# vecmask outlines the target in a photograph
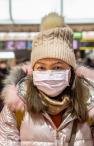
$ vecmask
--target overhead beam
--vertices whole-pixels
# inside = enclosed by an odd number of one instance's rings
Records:
[[[39,30],[39,24],[35,24],[34,26],[34,24],[30,25],[18,25],[14,24],[16,25],[0,25],[0,32],[13,32],[11,31],[16,32],[38,32]],[[94,24],[71,24],[69,25],[73,30],[74,31],[94,31]]]
[[[39,24],[34,24],[36,25],[32,24],[34,25],[19,25],[15,24],[13,25],[0,25],[0,32],[38,32],[39,30]]]

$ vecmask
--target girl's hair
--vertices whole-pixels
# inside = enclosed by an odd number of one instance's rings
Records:
[[[76,76],[74,71],[72,67],[71,69],[71,74],[72,74],[70,82],[70,86],[66,88],[64,92],[65,92],[65,94],[69,95],[71,101],[70,108],[72,115],[76,115],[78,119],[82,122],[86,121],[88,117],[87,110],[87,101],[89,97],[89,90],[85,83],[83,79],[79,78]]]
[[[43,105],[41,100],[40,97],[38,89],[34,86],[32,77],[30,77],[27,81],[26,79],[27,88],[26,97],[26,101],[27,109],[29,113],[34,112],[35,113],[39,113],[45,110],[45,106]]]
[[[70,86],[65,89],[58,97],[59,100],[60,98],[61,97],[65,95],[70,97],[71,102],[69,108],[68,112],[69,111],[71,111],[72,115],[76,115],[78,119],[82,122],[86,121],[87,117],[87,109],[86,102],[89,96],[89,91],[87,87],[86,87],[84,82],[83,80],[78,78],[75,74],[73,68],[71,70],[71,74],[72,74],[70,82]],[[27,108],[29,113],[33,112],[35,113],[39,113],[45,110],[46,110],[46,108],[42,103],[42,101],[40,97],[39,92],[35,86],[33,84],[33,80],[31,76],[30,79],[26,81],[27,83],[27,92],[26,96]]]

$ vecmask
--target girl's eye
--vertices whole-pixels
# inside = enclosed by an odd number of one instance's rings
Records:
[[[45,70],[47,69],[43,66],[38,66],[40,67],[37,67],[38,72],[39,71]]]
[[[57,66],[53,67],[53,70],[62,70],[64,69],[60,66]]]

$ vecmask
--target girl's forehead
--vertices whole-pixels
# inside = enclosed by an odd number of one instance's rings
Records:
[[[44,58],[39,60],[34,64],[42,64],[40,63],[45,64],[57,64],[68,65],[69,66],[67,63],[60,59],[52,58]]]

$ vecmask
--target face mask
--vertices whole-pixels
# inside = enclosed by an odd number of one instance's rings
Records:
[[[33,71],[33,81],[35,86],[44,93],[51,97],[54,97],[58,95],[68,86],[69,86],[68,77],[69,72],[70,70],[57,71],[51,70],[47,70],[49,71]]]

